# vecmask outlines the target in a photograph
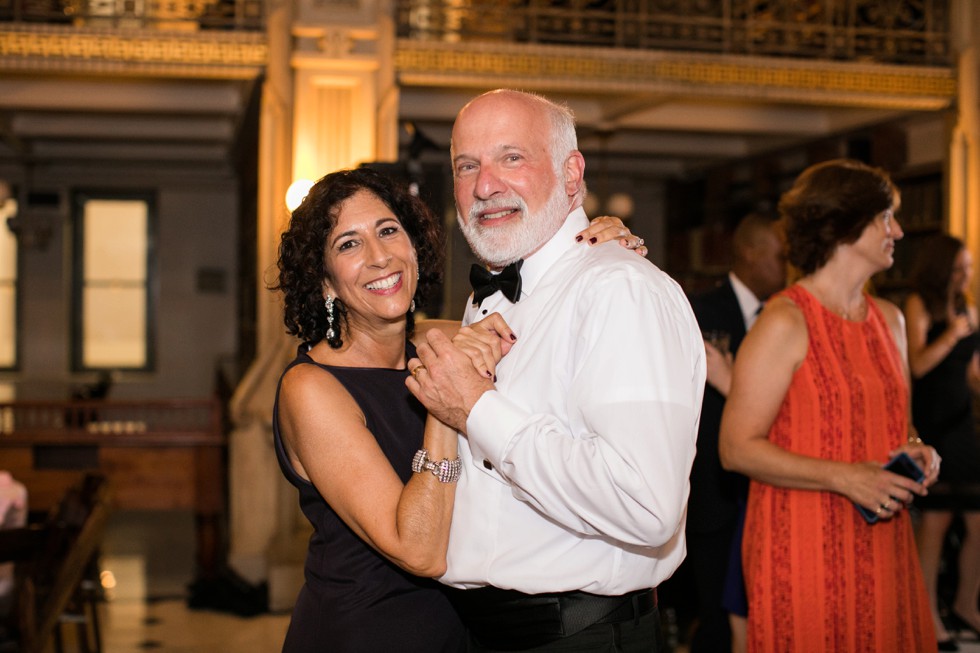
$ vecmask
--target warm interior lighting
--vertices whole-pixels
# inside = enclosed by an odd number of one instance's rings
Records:
[[[626,193],[614,193],[608,199],[606,203],[606,209],[612,215],[618,216],[624,221],[631,217],[634,211],[634,202],[632,197]]]
[[[100,573],[100,581],[103,588],[108,589],[114,589],[117,583],[113,571],[105,570]]]
[[[293,182],[287,190],[285,198],[287,209],[291,212],[299,206],[308,193],[314,182],[307,179],[300,179]]]

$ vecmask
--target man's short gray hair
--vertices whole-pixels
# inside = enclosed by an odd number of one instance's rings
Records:
[[[568,156],[573,152],[578,150],[576,127],[574,113],[567,105],[558,103],[536,93],[511,89],[498,89],[484,94],[488,95],[498,93],[514,93],[541,107],[549,117],[551,123],[550,146],[553,169],[560,184],[564,178],[564,164]],[[579,205],[585,199],[586,189],[584,179],[575,197]],[[451,156],[455,156],[454,149],[451,142]]]
[[[560,184],[564,178],[564,164],[568,156],[573,152],[578,150],[576,127],[574,112],[565,103],[558,103],[536,93],[521,91],[514,91],[522,94],[543,107],[550,119],[552,129],[551,138],[551,154],[553,169]],[[584,199],[586,192],[584,179],[576,195],[576,199],[580,204]]]

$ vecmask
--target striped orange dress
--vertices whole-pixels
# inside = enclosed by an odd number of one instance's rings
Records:
[[[787,489],[751,481],[743,546],[743,558],[749,605],[749,652],[936,652],[936,641],[907,510],[895,518],[869,526],[848,499],[836,493]],[[888,452],[907,440],[908,392],[900,357],[882,313],[868,296],[869,314],[864,322],[849,322],[824,308],[814,296],[797,284],[782,293],[803,310],[809,334],[809,349],[790,386],[768,438],[786,450],[813,457],[841,461],[887,460]]]

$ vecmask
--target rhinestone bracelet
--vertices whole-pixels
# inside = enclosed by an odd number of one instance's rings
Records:
[[[461,471],[461,463],[458,457],[452,460],[444,458],[440,461],[433,461],[428,458],[428,453],[426,449],[419,449],[413,457],[411,468],[413,472],[418,473],[425,471],[430,471],[441,483],[452,483],[458,481]]]

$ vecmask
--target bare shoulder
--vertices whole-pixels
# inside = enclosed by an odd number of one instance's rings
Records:
[[[904,307],[907,312],[925,312],[925,305],[921,296],[915,292],[911,292],[905,297]]]
[[[900,330],[904,331],[905,325],[905,318],[901,310],[893,303],[882,298],[876,297],[872,299],[881,312],[887,323],[892,330]]]
[[[789,298],[784,296],[779,296],[767,302],[756,323],[753,327],[753,331],[759,327],[773,335],[778,335],[789,337],[800,335],[805,339],[807,330],[805,317],[799,306]]]
[[[798,305],[787,297],[779,296],[767,302],[764,309],[743,342],[737,358],[741,358],[744,354],[766,364],[778,364],[785,363],[796,369],[805,357],[808,349],[808,331],[804,314]]]
[[[280,417],[285,423],[301,421],[328,419],[327,423],[335,423],[343,421],[345,417],[356,415],[363,421],[363,416],[356,402],[347,390],[330,371],[311,364],[300,364],[289,369],[283,377],[279,394],[280,406]]]

